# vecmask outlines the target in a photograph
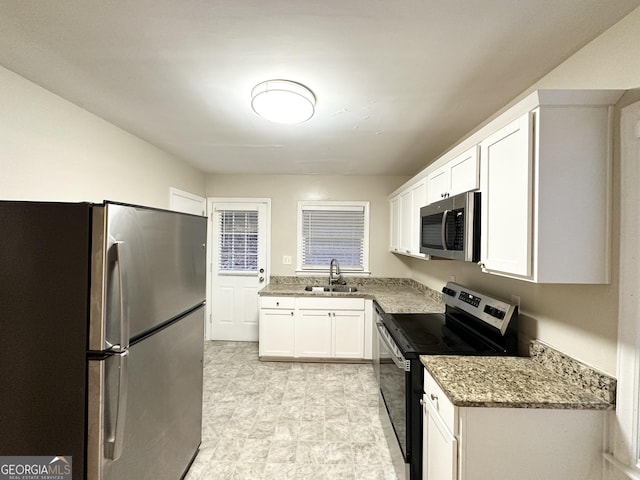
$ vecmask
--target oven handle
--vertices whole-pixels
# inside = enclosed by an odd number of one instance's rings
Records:
[[[396,347],[390,343],[385,334],[386,333],[386,329],[382,323],[378,322],[377,321],[376,325],[379,332],[379,336],[387,347],[391,355],[393,361],[397,367],[405,371],[410,371],[410,362],[404,358],[400,353],[396,353],[397,347]]]

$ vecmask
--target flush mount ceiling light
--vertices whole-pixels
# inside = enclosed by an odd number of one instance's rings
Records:
[[[314,115],[316,99],[313,93],[305,86],[299,83],[287,80],[269,80],[260,83],[254,87],[251,94],[252,98],[251,106],[255,113],[264,118],[277,123],[288,124],[295,124],[305,122]]]

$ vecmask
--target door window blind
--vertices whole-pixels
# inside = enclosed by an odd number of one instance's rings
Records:
[[[310,270],[327,269],[332,258],[339,259],[341,270],[361,271],[365,270],[365,209],[361,206],[303,206],[301,214],[301,266],[303,270]]]
[[[257,272],[258,254],[258,211],[221,210],[219,214],[219,221],[220,243],[218,264],[220,272]]]

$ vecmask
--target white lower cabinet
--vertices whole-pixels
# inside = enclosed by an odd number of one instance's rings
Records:
[[[362,359],[364,356],[364,336],[365,316],[364,311],[334,311],[332,317],[332,356],[339,358],[345,358]]]
[[[518,408],[459,407],[453,405],[425,369],[423,405],[423,480],[601,480],[603,470],[603,439],[605,412],[593,410]]]
[[[289,357],[294,355],[295,299],[292,297],[261,297],[261,306],[259,318],[259,356],[280,357]]]
[[[423,479],[455,480],[457,477],[457,454],[458,448],[457,439],[444,423],[434,410],[435,408],[429,399],[425,398],[423,401],[424,420],[423,427]]]
[[[280,297],[261,297],[259,352],[260,357],[308,358],[321,359],[365,359],[366,317],[366,301],[362,298],[325,298],[303,297],[281,297],[280,301],[274,300]],[[288,306],[279,310],[275,304]],[[283,298],[288,300],[283,302]]]
[[[295,357],[305,357],[320,358],[331,357],[332,329],[332,322],[331,313],[314,310],[299,310],[296,317],[295,340]]]

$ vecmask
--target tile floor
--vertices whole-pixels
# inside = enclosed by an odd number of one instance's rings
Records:
[[[262,480],[335,480],[396,479],[387,446],[378,417],[377,392],[371,364],[351,364],[272,362],[259,362],[257,342],[205,342],[203,435],[201,449],[184,480],[214,480],[239,479]]]

